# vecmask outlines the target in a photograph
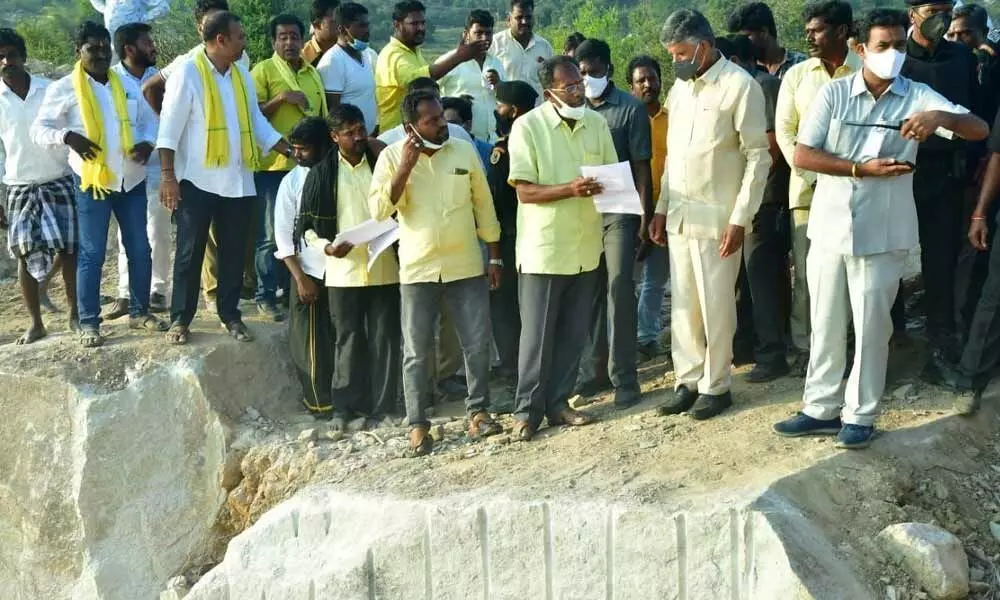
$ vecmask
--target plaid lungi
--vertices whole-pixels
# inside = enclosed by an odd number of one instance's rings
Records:
[[[76,188],[72,176],[67,176],[41,184],[7,186],[8,248],[13,259],[26,259],[28,271],[39,282],[45,280],[52,269],[57,252],[76,253],[78,243],[78,232],[75,193]]]

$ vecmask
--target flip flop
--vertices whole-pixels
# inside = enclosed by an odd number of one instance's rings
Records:
[[[79,336],[81,344],[84,348],[96,348],[101,346],[105,343],[105,338],[100,333],[99,329],[95,327],[81,327]]]
[[[233,338],[240,342],[250,342],[255,340],[244,323],[240,321],[234,321],[224,325],[225,328]]]
[[[173,325],[166,334],[166,337],[169,344],[174,345],[185,345],[188,343],[189,335],[189,331],[188,327],[181,325]]]

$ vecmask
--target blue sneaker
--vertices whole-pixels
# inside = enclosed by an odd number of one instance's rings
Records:
[[[797,437],[811,435],[836,435],[842,430],[842,424],[839,418],[828,420],[822,420],[816,419],[802,413],[798,413],[793,417],[773,425],[772,430],[777,434],[784,437]]]
[[[851,449],[861,449],[866,448],[870,445],[875,433],[874,427],[849,424],[845,424],[838,435],[838,439],[836,445],[838,448]]]

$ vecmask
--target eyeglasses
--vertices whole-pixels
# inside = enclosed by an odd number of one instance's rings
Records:
[[[576,94],[585,92],[585,87],[583,83],[572,84],[566,87],[562,88],[550,88],[550,91],[554,91],[565,92],[571,94]]]

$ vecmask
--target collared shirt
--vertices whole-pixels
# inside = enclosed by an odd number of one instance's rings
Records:
[[[409,83],[420,77],[429,77],[430,72],[428,63],[424,58],[419,48],[411,49],[392,36],[379,55],[375,71],[376,98],[378,109],[378,117],[380,128],[386,131],[402,122],[400,108]]]
[[[103,13],[105,26],[110,33],[112,40],[117,29],[124,25],[132,23],[148,23],[168,13],[170,8],[170,0],[145,0],[138,2],[131,0],[89,0],[96,11]]]
[[[898,76],[877,101],[868,90],[861,72],[836,80],[823,88],[804,121],[798,138],[800,144],[826,152],[839,158],[860,163],[876,157],[915,162],[919,143],[902,138],[898,130],[853,126],[848,123],[884,123],[897,125],[918,112],[936,110],[954,113],[967,113],[968,109],[952,103],[926,85]],[[839,177],[819,174],[807,232],[813,248],[821,247],[826,251],[846,255],[863,256],[897,250],[908,250],[918,244],[917,216],[913,192],[913,173],[901,176],[861,178]]]
[[[794,165],[795,146],[802,120],[822,88],[831,81],[859,71],[862,66],[862,59],[852,52],[848,52],[845,62],[837,68],[831,76],[820,58],[811,58],[793,67],[786,73],[779,91],[775,117],[775,135],[779,148],[789,165]],[[789,186],[789,208],[807,208],[811,205],[816,177],[815,173],[798,169],[793,166]]]
[[[571,129],[555,110],[551,102],[545,102],[515,121],[509,139],[510,172],[507,179],[512,186],[518,181],[542,185],[563,185],[580,176],[580,167],[619,163],[607,121],[594,111],[587,109],[583,118]],[[596,269],[603,249],[601,216],[596,209],[593,198],[575,197],[551,202],[535,204],[522,203],[518,205],[516,251],[518,270],[523,273],[555,275],[574,275]]]
[[[277,260],[282,261],[287,257],[296,255],[294,235],[296,219],[300,211],[302,192],[309,168],[297,166],[283,177],[278,189],[275,200],[274,229],[274,238],[277,249],[274,255]],[[324,279],[327,260],[323,246],[306,244],[304,240],[300,240],[298,256],[299,262],[304,272],[317,279]]]
[[[391,182],[397,171],[405,142],[398,142],[384,149],[377,161],[369,196],[372,219],[383,220],[397,213],[400,229],[399,249],[400,279],[401,284],[448,282],[484,275],[484,262],[479,240],[488,243],[498,242],[500,233],[488,184],[478,155],[473,146],[461,140],[449,139],[440,150],[431,155],[421,154],[396,205],[391,202]]]
[[[75,93],[71,74],[52,83],[46,90],[43,103],[30,130],[31,139],[37,145],[49,148],[65,148],[65,136],[71,131],[87,137],[83,123],[80,104]],[[122,148],[118,121],[109,82],[101,85],[87,74],[87,82],[93,91],[97,104],[103,115],[105,154],[107,165],[117,180],[110,187],[115,191],[129,191],[146,179],[146,166],[131,160],[127,155],[128,149]],[[133,143],[137,145],[143,142],[155,143],[157,133],[154,115],[148,104],[144,101],[137,85],[129,78],[121,78],[121,83],[125,92],[128,115],[133,129]],[[69,165],[77,175],[81,175],[84,161],[76,152],[69,152]]]
[[[407,138],[406,131],[404,125],[400,124],[388,130],[383,130],[377,139],[388,146]],[[453,139],[460,139],[473,145],[473,139],[463,127],[450,123],[448,125],[449,137]]]
[[[661,106],[657,114],[650,117],[652,153],[651,163],[652,179],[652,191],[654,200],[658,200],[660,195],[661,181],[665,168],[667,157],[667,138],[669,118],[665,106]]]
[[[784,59],[780,65],[774,70],[772,71],[762,64],[759,66],[772,75],[782,79],[792,67],[805,61],[808,57],[804,54],[796,51],[786,49]]]
[[[318,67],[318,63],[322,56],[325,54],[320,45],[316,40],[315,37],[311,37],[303,46],[301,54],[303,59],[311,65]]]
[[[604,101],[598,105],[589,104],[590,108],[600,114],[607,120],[619,161],[639,161],[651,159],[652,153],[650,124],[645,106],[638,100],[609,83],[611,89]]]
[[[140,78],[136,78],[123,63],[119,62],[111,68],[117,72],[120,76],[128,78],[133,81],[140,90],[140,92],[144,83],[160,72],[154,67],[148,67]],[[151,155],[147,164],[147,170],[152,169],[159,169],[160,164],[158,152],[154,151]],[[159,118],[157,114],[151,111],[154,121],[156,131],[158,131],[159,123]],[[143,96],[141,102],[148,103]]]
[[[29,133],[31,126],[39,112],[47,89],[52,83],[49,79],[31,75],[27,96],[23,100],[0,80],[0,156],[0,175],[5,185],[28,185],[44,183],[63,177],[69,173],[67,161],[68,146],[54,147],[43,147],[33,143]]]
[[[487,54],[482,67],[475,59],[459,64],[439,81],[442,97],[455,97],[468,96],[472,98],[473,119],[472,124],[472,134],[478,139],[488,141],[496,138],[495,110],[496,104],[495,92],[486,81],[485,74],[491,70],[496,71],[502,81],[506,77],[501,63],[493,54]],[[435,62],[447,60],[456,50],[451,50]]]
[[[200,43],[186,53],[178,56],[166,66],[160,70],[160,75],[164,80],[168,80],[170,76],[178,70],[180,66],[194,57],[200,52],[204,52],[204,43]],[[249,57],[245,50],[237,62],[249,72],[251,66]]]
[[[527,47],[522,46],[514,37],[509,28],[495,34],[491,48],[491,53],[498,58],[504,69],[507,80],[527,82],[535,88],[541,98],[543,92],[538,75],[538,69],[543,61],[553,58],[554,52],[552,46],[547,40],[537,35],[533,36]]]
[[[667,232],[691,238],[720,239],[727,225],[748,226],[759,208],[771,160],[766,133],[765,101],[761,88],[746,71],[721,56],[703,75],[692,81],[677,81],[670,90],[666,102],[671,124],[668,133],[668,160],[655,213],[667,215]]]
[[[394,249],[390,247],[378,257],[370,270],[368,269],[369,255],[368,244],[354,247],[344,258],[327,257],[326,282],[327,287],[365,287],[395,284],[399,282],[399,267]],[[351,165],[342,155],[338,155],[337,198],[337,221],[338,233],[371,220],[368,196],[372,179],[372,171],[365,157],[358,165]],[[332,241],[318,236],[312,229],[305,233],[306,241],[312,246],[323,249]]]
[[[305,112],[296,105],[283,102],[268,119],[274,129],[284,137],[306,116],[326,116],[319,113],[326,97],[317,69],[303,59],[301,68],[295,72],[296,81],[308,100],[309,109]],[[258,63],[251,72],[257,93],[257,99],[260,104],[265,103],[285,92],[292,91],[281,75],[275,62],[283,59],[275,55],[268,59]],[[295,161],[272,151],[261,160],[260,171],[288,171],[296,166]]]
[[[234,64],[223,74],[213,67],[211,71],[218,89],[225,115],[229,144],[229,164],[219,168],[209,168],[204,164],[207,145],[207,118],[204,107],[204,87],[195,64],[189,60],[168,80],[164,98],[157,147],[175,150],[175,171],[178,180],[187,180],[201,190],[224,197],[237,198],[255,196],[256,190],[251,167],[243,162],[239,121],[232,81],[233,69],[241,69],[249,100],[249,113],[256,144],[265,151],[269,151],[281,140],[281,136],[269,123],[254,100],[256,93],[252,77],[240,64]]]
[[[371,52],[366,51],[361,53],[361,62],[357,60],[341,46],[337,44],[320,58],[317,68],[323,81],[326,92],[340,95],[340,103],[357,106],[364,116],[366,128],[369,134],[374,133],[377,122],[377,109],[375,91],[374,65]]]

